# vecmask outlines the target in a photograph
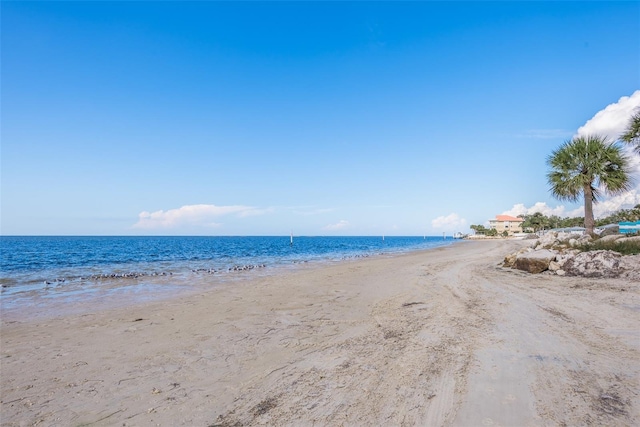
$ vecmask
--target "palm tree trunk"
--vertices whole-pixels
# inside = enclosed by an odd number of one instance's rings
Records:
[[[594,234],[594,227],[593,204],[593,194],[592,189],[590,184],[584,185],[584,197],[585,229],[585,233],[591,236],[595,235]]]

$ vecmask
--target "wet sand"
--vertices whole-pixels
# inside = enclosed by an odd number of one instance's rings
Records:
[[[33,425],[151,426],[332,425],[524,426],[575,425],[640,426],[640,284],[621,279],[589,279],[526,274],[497,266],[504,256],[526,241],[481,241],[390,257],[376,257],[330,265],[315,265],[153,302],[142,302],[119,307],[95,304],[57,317],[31,317],[14,312],[2,314],[0,423],[4,426]]]

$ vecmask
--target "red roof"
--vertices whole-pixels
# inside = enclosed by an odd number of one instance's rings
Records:
[[[521,222],[525,221],[521,218],[518,218],[507,215],[496,215],[497,222],[498,221],[512,221]]]

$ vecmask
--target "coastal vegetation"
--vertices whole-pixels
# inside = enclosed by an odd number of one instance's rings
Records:
[[[582,227],[584,224],[584,217],[560,217],[556,215],[547,216],[540,212],[536,212],[532,214],[522,214],[517,216],[523,219],[522,228],[527,232],[537,232],[546,230],[576,227]],[[595,219],[595,228],[626,221],[631,222],[640,221],[640,203],[634,207],[629,209],[621,209],[605,217]],[[489,236],[498,236],[497,230],[487,228],[482,225],[471,225],[470,228],[478,234]]]
[[[593,213],[593,204],[598,202],[602,192],[612,195],[619,194],[629,190],[632,184],[629,160],[624,154],[620,145],[599,136],[580,136],[566,142],[549,156],[547,162],[551,169],[547,176],[553,196],[561,200],[577,201],[580,197],[584,198],[585,217],[560,217],[556,215],[547,216],[540,212],[517,216],[524,219],[522,226],[523,230],[536,232],[544,230],[585,226],[587,234],[593,235],[593,228],[626,221],[635,222],[640,220],[640,204],[630,209],[622,209],[606,217],[595,219]],[[635,152],[640,155],[640,108],[633,113],[623,134],[619,136],[619,141],[632,145]],[[490,235],[484,227],[471,225],[471,228],[480,234]]]
[[[496,229],[486,228],[485,226],[481,225],[470,225],[470,229],[474,230],[476,234],[483,235],[491,237],[494,237],[498,235],[498,231]]]
[[[538,211],[532,214],[521,215],[517,216],[524,219],[522,226],[524,230],[537,231],[561,228],[578,227],[582,227],[584,223],[584,217],[560,217],[556,215],[547,216]],[[640,203],[634,207],[629,209],[621,209],[605,217],[595,219],[595,226],[599,227],[611,224],[616,224],[620,222],[627,221],[633,222],[640,221]]]
[[[600,239],[593,240],[576,246],[577,249],[583,252],[605,250],[613,251],[623,255],[633,255],[640,254],[640,241],[636,238],[623,238],[625,237],[616,240]]]
[[[585,232],[590,235],[594,234],[594,223],[593,204],[598,202],[604,193],[611,195],[620,194],[631,189],[631,182],[628,158],[624,154],[620,145],[616,142],[612,143],[605,138],[595,135],[576,137],[566,142],[549,156],[547,162],[551,169],[547,176],[548,181],[552,195],[558,199],[577,202],[581,197],[584,201],[584,209],[585,213],[584,222]]]

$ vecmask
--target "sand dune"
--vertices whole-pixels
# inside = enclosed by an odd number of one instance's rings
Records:
[[[618,279],[589,279],[527,274],[498,267],[502,257],[524,243],[511,241],[463,242],[446,248],[389,257],[369,258],[326,266],[315,265],[156,302],[75,312],[59,317],[26,318],[26,314],[3,313],[1,336],[1,424],[7,426],[32,425],[153,426],[327,425],[516,426],[577,425],[640,426],[640,284]]]

